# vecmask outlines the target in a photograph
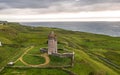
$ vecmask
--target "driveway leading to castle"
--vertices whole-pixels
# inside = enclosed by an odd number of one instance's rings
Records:
[[[39,55],[39,56],[44,57],[45,61],[43,64],[41,64],[35,65],[26,63],[23,59],[23,58],[30,50],[34,48],[34,46],[29,47],[31,48],[26,48],[24,53],[15,61],[15,63],[20,60],[24,65],[32,67],[38,67],[47,65],[50,61],[50,59],[47,53]],[[34,60],[33,59],[33,61],[34,61]]]

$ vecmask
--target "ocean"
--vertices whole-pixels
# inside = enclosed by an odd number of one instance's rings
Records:
[[[100,34],[108,35],[116,37],[120,37],[120,22],[21,22],[22,25],[30,26],[34,26],[37,27],[38,26],[45,27],[60,28],[68,30],[77,31],[87,32],[91,33]]]

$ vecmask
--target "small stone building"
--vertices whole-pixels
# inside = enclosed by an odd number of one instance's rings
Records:
[[[48,52],[47,48],[40,48],[40,52],[43,53],[47,53]]]

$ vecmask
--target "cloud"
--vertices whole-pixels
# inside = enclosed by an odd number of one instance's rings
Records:
[[[120,3],[97,3],[99,4],[88,5],[81,7],[80,10],[85,11],[101,11],[114,10],[120,10]]]
[[[2,10],[9,9],[40,9],[38,10],[40,14],[41,11],[41,13],[44,12],[46,13],[47,11],[48,13],[51,12],[49,13],[54,12],[52,13],[57,12],[68,12],[83,11],[94,11],[98,10],[96,11],[103,10],[120,10],[120,0],[33,0],[35,1],[31,0],[4,0],[0,1],[0,9],[4,9]]]
[[[64,1],[65,0],[3,0],[5,1],[0,1],[0,3],[4,3],[9,6],[13,8],[46,8],[52,5],[52,3]]]
[[[116,17],[118,14],[117,15],[115,14],[119,12],[111,12],[114,11],[120,11],[120,0],[2,0],[2,1],[0,0],[0,18],[2,14],[4,19],[8,20],[7,17],[8,19],[7,15],[8,16],[11,18],[9,19],[10,21],[13,17],[13,20],[16,20],[16,17],[20,17],[18,19],[25,20],[23,19],[25,18],[21,18],[21,14],[24,17],[24,16],[28,17],[27,20],[31,14],[33,19],[37,18],[34,16],[38,16],[39,18],[38,21],[40,18],[44,18],[45,14],[46,15],[48,16],[52,14],[54,14],[54,16],[55,17],[60,14],[61,14],[60,17],[56,17],[59,18],[62,16],[63,16],[64,19],[64,16],[67,16],[67,18],[72,17],[70,16],[74,17],[79,16],[77,17],[82,16],[90,17],[88,16],[95,17],[94,15],[97,13],[99,12],[101,13],[97,14],[98,16],[102,14],[102,11],[111,11],[103,14],[102,17],[109,17],[105,15],[108,15],[107,14],[112,17]],[[16,16],[15,18],[12,16],[10,16],[8,15],[12,15]],[[45,17],[48,18],[52,18],[53,16],[51,16],[49,17]],[[90,14],[92,13],[90,12],[95,12],[95,14],[94,13]],[[83,12],[87,14],[82,14]],[[71,13],[75,15],[70,15]],[[39,16],[40,15],[44,15],[44,16]],[[80,13],[81,15],[77,14]],[[62,15],[63,13],[65,15]],[[118,16],[119,18],[120,16],[120,15]],[[26,16],[27,14],[28,16]]]
[[[63,2],[65,3],[59,2],[55,2],[57,3],[54,3],[50,6],[46,7],[48,8],[13,8],[5,4],[0,5],[5,8],[7,9],[0,8],[2,9],[0,12],[1,15],[4,14],[8,15],[7,14],[11,15],[14,14],[18,15],[22,14],[20,15],[26,15],[24,14],[29,15],[34,15],[43,14],[58,13],[73,13],[84,12],[99,11],[109,11],[113,10],[111,11],[116,11],[120,10],[120,3],[100,3],[89,5],[81,6],[76,4],[78,3],[75,2],[71,3]]]
[[[9,6],[5,3],[0,3],[0,10],[8,8],[10,8],[10,6]]]
[[[102,3],[100,4],[105,3],[120,3],[120,0],[3,0],[1,1],[0,2],[1,3],[3,3],[13,8],[48,8],[52,6],[60,3],[61,4],[70,4],[68,3],[74,4],[75,2],[76,6],[80,6],[82,7],[83,6],[97,4],[98,4]]]
[[[79,0],[79,3],[82,5],[89,5],[101,3],[120,3],[120,0]]]

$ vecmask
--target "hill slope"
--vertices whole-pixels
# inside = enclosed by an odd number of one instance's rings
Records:
[[[25,48],[31,46],[35,46],[39,51],[39,47],[47,47],[47,37],[49,33],[49,32],[53,31],[57,34],[60,51],[61,50],[65,51],[63,50],[73,51],[75,52],[75,56],[74,67],[70,68],[65,68],[78,75],[119,75],[120,73],[120,38],[118,37],[113,37],[102,35],[88,33],[80,32],[69,31],[61,29],[54,28],[40,27],[31,27],[23,26],[17,23],[8,23],[8,25],[2,26],[0,26],[0,40],[4,46],[0,47],[0,68],[1,68],[7,64],[8,62],[16,60],[19,56],[25,52],[24,49]],[[16,72],[24,73],[22,74],[24,75],[39,75],[37,74],[46,75],[61,75],[61,74],[65,75],[69,75],[69,74],[60,69],[20,69],[16,69],[6,68],[0,73],[3,75],[13,75],[15,71]],[[20,74],[16,74],[14,75],[18,75]]]

